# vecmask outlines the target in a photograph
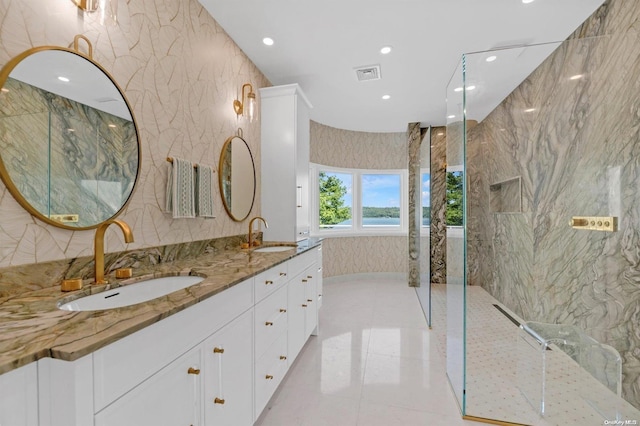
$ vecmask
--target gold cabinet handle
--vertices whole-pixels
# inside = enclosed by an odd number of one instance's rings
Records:
[[[305,279],[300,280],[304,283],[309,282],[307,281],[309,280]]]
[[[278,275],[282,276],[286,276],[288,274],[283,272],[282,272]]]
[[[313,300],[311,299],[307,299],[307,302],[313,302]]]
[[[267,380],[272,380],[274,377],[271,375],[266,375],[265,378]]]
[[[265,321],[265,326],[273,326],[273,322],[271,322],[267,321],[266,323]]]
[[[280,311],[280,313],[286,313],[287,311],[288,310],[282,308],[278,311]]]
[[[302,304],[302,307],[307,307],[307,304]]]
[[[282,355],[278,358],[280,358],[280,360],[285,360],[288,358],[286,356]]]
[[[214,347],[213,352],[214,353],[218,353],[222,354],[224,353],[224,349],[222,348]]]
[[[225,403],[225,399],[221,399],[217,397],[214,399],[214,403],[217,404],[223,404]]]
[[[200,373],[200,369],[192,368],[194,367],[189,367],[188,370],[188,374],[197,375],[201,374]]]
[[[265,285],[269,285],[273,284],[273,281],[269,280],[266,280],[265,283]]]
[[[312,279],[314,277],[310,275],[307,276],[308,279]]]

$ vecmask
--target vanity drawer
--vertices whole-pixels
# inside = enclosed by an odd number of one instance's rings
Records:
[[[288,262],[284,262],[270,269],[259,274],[255,278],[255,302],[256,304],[269,295],[284,285],[288,279]]]
[[[255,346],[255,350],[256,358],[260,357],[277,338],[287,330],[287,290],[286,286],[282,286],[279,290],[269,296],[255,307],[255,320],[254,324]]]
[[[115,342],[93,353],[94,396],[95,412],[99,411],[144,380],[152,375],[250,308],[253,304],[253,279],[249,279],[205,300]]]
[[[316,261],[317,257],[317,253],[314,248],[297,256],[293,258],[289,261],[289,276],[293,277],[301,273]]]
[[[264,355],[256,360],[254,381],[255,385],[255,418],[258,418],[285,375],[288,369],[287,350],[287,336],[284,332],[265,353]]]

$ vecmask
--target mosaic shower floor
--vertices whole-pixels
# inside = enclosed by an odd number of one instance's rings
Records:
[[[467,287],[467,332],[466,413],[471,416],[495,419],[538,426],[557,425],[629,425],[640,424],[640,412],[608,390],[560,350],[545,351],[546,361],[545,415],[541,417],[531,403],[538,407],[542,390],[541,386],[542,352],[519,342],[519,327],[514,323],[523,321],[501,304],[480,287]],[[432,290],[433,332],[437,334],[438,348],[444,354],[446,350],[446,285],[433,285]],[[524,389],[532,403],[526,399],[520,389]]]

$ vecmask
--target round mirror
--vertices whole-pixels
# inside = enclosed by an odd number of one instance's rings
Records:
[[[118,215],[130,199],[141,164],[138,131],[129,105],[122,91],[105,70],[88,56],[70,49],[49,46],[30,49],[8,62],[0,71],[0,177],[16,200],[30,213],[46,223],[68,229],[90,229]]]
[[[232,136],[226,140],[221,153],[219,165],[219,184],[223,202],[225,209],[231,218],[236,221],[242,221],[248,217],[252,209],[255,197],[256,184],[255,167],[252,155],[249,147],[246,141],[240,136]]]

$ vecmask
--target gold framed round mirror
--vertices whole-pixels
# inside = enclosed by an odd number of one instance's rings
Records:
[[[131,198],[141,165],[141,153],[139,133],[131,108],[122,90],[107,71],[91,57],[91,44],[83,37],[89,45],[89,54],[85,55],[77,50],[53,46],[43,46],[30,49],[10,60],[0,71],[0,177],[16,201],[31,214],[44,222],[61,228],[79,230],[96,228],[102,223],[119,215]]]
[[[252,209],[255,200],[256,184],[255,165],[251,151],[248,144],[243,138],[240,130],[238,135],[229,137],[225,142],[221,152],[219,164],[219,183],[220,191],[224,207],[230,217],[235,221],[242,221],[248,217]]]

